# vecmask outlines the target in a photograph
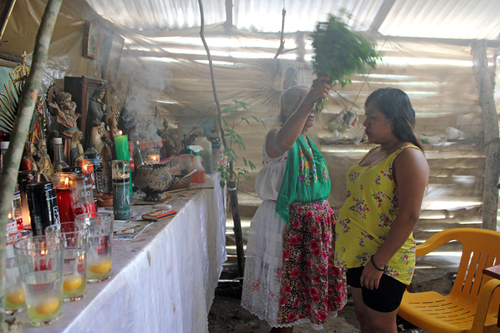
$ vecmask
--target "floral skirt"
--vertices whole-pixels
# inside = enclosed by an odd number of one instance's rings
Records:
[[[334,266],[335,226],[335,216],[327,201],[318,203],[294,204],[290,206],[289,217],[289,223],[284,231],[283,244],[282,282],[280,295],[279,324],[292,323],[306,318],[315,326],[324,324],[329,313],[343,308],[347,301],[345,270],[338,268]]]
[[[290,206],[289,224],[285,223],[275,211],[275,202],[263,201],[252,220],[246,254],[245,273],[242,297],[242,306],[273,327],[288,327],[302,323],[309,322],[314,329],[322,329],[327,317],[336,315],[336,311],[342,309],[347,301],[345,271],[333,266],[335,218],[334,214],[327,201],[318,203],[296,204]]]

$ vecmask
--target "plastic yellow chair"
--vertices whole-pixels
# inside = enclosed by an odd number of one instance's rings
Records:
[[[417,247],[415,256],[423,256],[449,241],[456,240],[462,243],[463,249],[456,279],[449,295],[445,296],[432,291],[417,293],[405,292],[398,314],[407,321],[431,333],[464,332],[500,332],[500,328],[497,327],[497,318],[499,310],[500,292],[500,280],[494,279],[482,273],[483,269],[489,267],[500,264],[500,232],[482,229],[464,228],[444,230],[432,236],[425,242]]]

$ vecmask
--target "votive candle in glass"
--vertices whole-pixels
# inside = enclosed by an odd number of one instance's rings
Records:
[[[112,173],[113,195],[113,206],[114,218],[118,220],[128,220],[130,217],[130,194],[129,190],[130,178],[129,160],[112,160]]]
[[[115,148],[116,156],[116,160],[126,161],[130,161],[129,147],[128,142],[128,135],[123,135],[122,134],[114,136]],[[131,182],[129,182],[130,195],[134,194],[133,193],[132,186]],[[130,163],[129,165],[129,174],[130,172]]]

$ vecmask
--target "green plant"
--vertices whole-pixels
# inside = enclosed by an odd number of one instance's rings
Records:
[[[366,73],[366,64],[375,69],[377,59],[380,58],[375,51],[373,43],[358,35],[349,30],[347,25],[334,16],[330,15],[328,22],[320,22],[317,24],[316,31],[311,34],[313,40],[312,44],[315,51],[313,58],[313,63],[314,73],[320,76],[328,76],[331,80],[329,83],[334,86],[339,82],[342,88],[348,83],[352,83],[350,77],[354,72]],[[317,102],[316,111],[321,111],[323,108],[323,102],[327,101],[326,99]]]
[[[239,115],[239,112],[246,110],[251,106],[247,103],[237,100],[233,100],[231,104],[226,104],[222,105],[222,112],[227,114],[228,121],[224,116],[222,120],[224,127],[224,135],[226,138],[227,145],[224,149],[223,157],[227,158],[227,163],[224,163],[218,170],[221,174],[220,185],[223,189],[230,179],[236,179],[236,183],[239,188],[242,178],[250,182],[248,167],[252,170],[257,169],[253,162],[242,156],[241,155],[245,168],[235,168],[231,171],[230,166],[231,162],[236,163],[239,157],[234,147],[237,146],[239,150],[246,150],[244,141],[240,134],[235,129],[244,122],[249,126],[252,120],[263,125],[265,129],[266,126],[263,120],[255,116],[245,117]]]

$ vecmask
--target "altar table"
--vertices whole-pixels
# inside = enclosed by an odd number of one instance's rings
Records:
[[[131,332],[148,333],[152,332],[187,333],[195,333],[208,332],[208,315],[222,268],[222,264],[227,258],[225,239],[225,205],[223,192],[219,185],[219,174],[208,177],[203,186],[213,186],[213,189],[202,189],[183,192],[184,198],[177,198],[169,203],[179,213],[173,218],[153,223],[143,230],[132,240],[114,239],[112,247],[112,276],[110,280],[99,284],[88,284],[86,294],[83,300],[63,304],[62,317],[59,321],[49,326],[38,328],[31,326],[26,312],[15,316],[23,323],[23,330],[35,333],[56,332],[106,333],[115,332]]]

